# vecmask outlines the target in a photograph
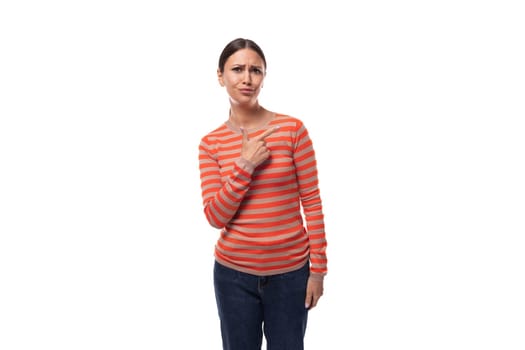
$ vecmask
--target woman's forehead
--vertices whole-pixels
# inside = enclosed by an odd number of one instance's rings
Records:
[[[244,65],[250,65],[264,67],[264,61],[254,50],[246,48],[247,49],[241,49],[236,52],[229,57],[226,63],[230,65],[237,65],[235,64]]]

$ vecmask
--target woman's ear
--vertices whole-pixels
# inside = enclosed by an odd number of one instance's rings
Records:
[[[223,88],[224,86],[224,84],[222,74],[220,70],[221,69],[217,69],[217,75],[219,83]]]

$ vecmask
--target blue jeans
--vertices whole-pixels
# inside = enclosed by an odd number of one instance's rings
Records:
[[[216,301],[220,320],[223,350],[260,350],[262,345],[263,329],[267,345],[267,350],[304,350],[303,342],[307,324],[308,311],[305,307],[306,286],[309,275],[309,264],[295,271],[266,277],[257,276],[237,271],[215,262],[214,269],[214,284]]]

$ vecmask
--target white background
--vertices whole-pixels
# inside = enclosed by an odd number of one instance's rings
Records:
[[[227,96],[216,80],[217,59],[226,43],[239,36],[257,41],[267,56],[268,74],[259,102],[269,109],[301,118],[309,129],[317,152],[328,239],[329,273],[325,281],[325,294],[311,314],[306,339],[308,349],[425,349],[525,349],[525,222],[524,109],[525,85],[525,14],[516,1],[368,1],[350,2],[222,1],[2,1],[0,13],[0,349],[108,350],[220,349],[220,336],[212,283],[213,246],[218,233],[206,223],[202,210],[197,155],[200,137],[227,119]]]

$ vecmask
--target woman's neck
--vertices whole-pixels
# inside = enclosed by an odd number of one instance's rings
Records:
[[[264,108],[259,105],[255,106],[251,108],[230,107],[229,119],[231,123],[237,127],[241,128],[250,129],[255,128],[266,122],[265,114],[266,115]]]

